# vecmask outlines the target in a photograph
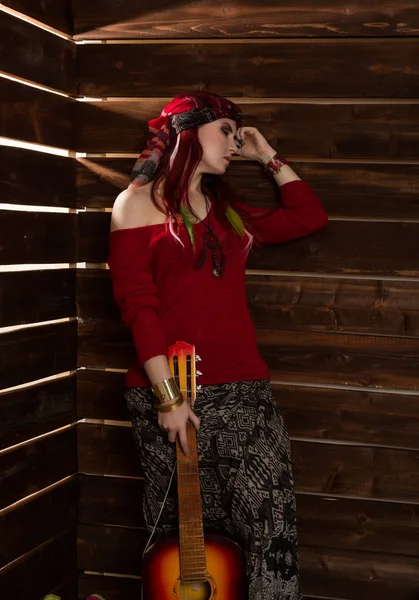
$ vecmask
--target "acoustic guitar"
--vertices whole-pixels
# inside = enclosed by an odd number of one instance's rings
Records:
[[[157,542],[145,553],[142,564],[143,600],[241,600],[245,598],[246,585],[243,552],[235,542],[221,535],[204,534],[203,526],[196,435],[195,426],[188,420],[187,431],[189,457],[185,456],[177,439],[177,480],[179,515],[179,536],[172,536]],[[178,342],[169,348],[169,364],[174,377],[185,400],[193,406],[196,397],[197,357],[195,353],[195,347],[184,342]]]

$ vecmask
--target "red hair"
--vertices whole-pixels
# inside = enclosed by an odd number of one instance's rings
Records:
[[[152,201],[159,210],[167,215],[169,223],[173,221],[179,223],[182,219],[181,206],[185,207],[197,218],[189,202],[188,192],[189,186],[194,173],[202,158],[203,150],[198,137],[198,128],[185,129],[177,136],[170,125],[170,142],[159,163],[153,177],[152,194]],[[240,235],[226,215],[229,206],[237,213],[246,229],[249,218],[248,212],[238,205],[233,191],[230,185],[219,175],[205,174],[202,179],[202,191],[213,199],[216,219],[228,230]],[[157,190],[160,183],[164,179],[163,195],[165,210],[161,208],[156,199]]]

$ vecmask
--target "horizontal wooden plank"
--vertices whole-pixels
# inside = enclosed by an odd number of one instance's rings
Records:
[[[256,327],[277,329],[382,334],[401,336],[419,336],[419,283],[412,281],[389,281],[361,279],[316,278],[292,276],[256,275],[248,274],[246,279],[247,285],[247,299],[251,315]],[[101,269],[78,270],[77,281],[77,302],[81,333],[91,320],[108,322],[102,326],[96,323],[97,328],[104,333],[108,328],[117,333],[117,323],[120,323],[121,334],[126,331],[113,298],[109,270]],[[94,332],[94,323],[90,323],[90,331]]]
[[[244,115],[245,124],[257,127],[266,137],[271,145],[286,157],[304,159],[319,158],[350,159],[374,159],[417,160],[417,149],[419,141],[419,104],[378,103],[356,104],[349,102],[335,104],[331,101],[298,104],[294,102],[274,103],[267,100],[261,103],[241,105]],[[148,120],[157,116],[166,104],[169,90],[165,90],[164,99],[119,101],[111,99],[103,103],[77,103],[77,147],[80,152],[141,152],[145,145],[148,128]],[[357,181],[360,188],[370,183],[371,178]],[[345,190],[338,185],[334,192],[340,195]],[[131,171],[134,162],[131,158],[127,173]],[[316,88],[318,95],[323,88],[319,84]],[[157,91],[153,89],[149,94],[156,97]],[[120,89],[115,89],[115,95],[121,96]],[[329,83],[326,89],[335,89]],[[387,175],[383,175],[383,180],[387,180]],[[117,46],[103,46],[108,48]]]
[[[0,284],[2,291],[0,298],[0,327],[40,322],[67,317],[75,316],[75,269],[61,269],[57,270],[13,272],[0,273]],[[28,290],[31,290],[31,294],[27,294]]]
[[[36,385],[32,387],[6,393],[0,395],[0,449],[5,448],[54,430],[74,422],[76,418],[76,374],[72,376]]]
[[[79,369],[77,373],[77,415],[78,419],[87,418],[91,418],[115,420],[129,420],[129,415],[128,410],[124,399],[125,381],[125,373],[86,369]]]
[[[388,553],[377,553],[304,546],[300,547],[302,578],[302,589],[306,598],[312,595],[318,598],[338,598],[342,600],[381,600],[388,597],[389,590],[395,590],[399,600],[412,600],[416,591],[419,572],[419,560],[415,557],[398,556]],[[143,531],[136,529],[98,526],[80,525],[79,533],[79,567],[87,570],[135,575],[139,575],[139,559],[143,543]]]
[[[135,578],[106,575],[94,575],[87,573],[80,573],[78,581],[78,600],[85,600],[90,595],[92,590],[101,595],[108,600],[125,600],[128,598],[141,598],[141,581]]]
[[[322,230],[304,238],[288,243],[256,248],[251,252],[247,265],[249,269],[281,271],[295,271],[344,275],[366,274],[377,277],[392,275],[419,276],[419,270],[416,258],[416,251],[419,228],[418,223],[358,222],[331,221]],[[111,213],[93,212],[80,214],[80,230],[79,261],[106,262],[108,254],[108,242]]]
[[[353,1],[349,12],[344,0],[329,1],[327,7],[302,0],[281,3],[280,11],[275,0],[264,0],[258,4],[257,12],[252,4],[238,0],[230,2],[227,9],[222,0],[215,0],[204,4],[196,0],[186,3],[169,3],[165,0],[126,0],[122,5],[114,0],[90,0],[89,4],[82,0],[75,0],[75,39],[196,38],[230,38],[245,37],[256,38],[294,37],[395,36],[411,35],[419,29],[419,16],[417,7],[400,0],[393,3],[393,11],[387,11],[381,1],[369,2],[367,6],[360,0]]]
[[[0,337],[0,380],[3,388],[11,387],[75,369],[76,365],[77,341],[76,333],[77,325],[74,321],[48,325],[3,333]]]
[[[0,203],[40,206],[56,206],[74,208],[76,203],[75,194],[76,161],[74,159],[12,147],[0,146]]]
[[[292,165],[297,172],[317,193],[328,215],[335,218],[360,217],[372,219],[379,218],[387,218],[407,221],[419,218],[419,207],[417,200],[419,189],[419,167],[415,165],[324,163],[299,162]],[[116,196],[126,186],[134,160],[129,158],[102,159],[94,158],[78,162],[77,186],[77,203],[80,208],[112,207]],[[279,197],[277,186],[261,172],[260,166],[251,161],[238,161],[233,161],[225,177],[231,185],[240,200],[254,206],[274,207]]]
[[[72,0],[61,0],[58,2],[55,0],[43,0],[39,3],[35,3],[31,0],[5,0],[1,3],[8,7],[58,30],[68,34],[73,34]]]
[[[2,544],[0,548],[0,568],[29,552],[38,546],[76,527],[77,519],[77,481],[75,476],[73,479],[53,490],[5,514],[0,517],[0,528],[2,532],[3,539],[7,539],[7,544]]]
[[[0,17],[0,50],[2,54],[1,69],[11,75],[20,77],[72,95],[76,95],[76,45],[71,41],[53,34],[1,10]],[[13,48],[12,52],[6,49]]]
[[[297,497],[297,513],[300,541],[301,545],[335,548],[340,548],[344,550],[380,551],[390,545],[393,554],[417,556],[419,549],[418,533],[419,523],[419,505],[352,499],[333,499],[299,493]],[[80,476],[79,520],[81,523],[135,527],[145,527],[142,514],[143,480],[90,476]]]
[[[274,330],[258,328],[256,333],[260,354],[267,364],[275,381],[329,384],[388,389],[415,390],[419,389],[416,362],[419,357],[419,339],[337,333],[303,331],[297,330]],[[101,369],[106,368],[127,369],[134,359],[134,351],[128,333],[116,323],[102,320],[90,320],[79,324],[78,364],[83,367]]]
[[[293,465],[297,491],[328,495],[357,496],[374,499],[399,500],[416,503],[418,498],[419,476],[417,469],[419,458],[419,451],[356,445],[310,442],[294,440],[292,444]],[[79,469],[81,473],[89,474],[123,476],[141,476],[141,470],[135,447],[132,428],[83,423],[78,426],[79,454]]]
[[[7,453],[0,455],[0,481],[2,488],[0,503],[0,509],[8,506],[67,477],[75,474],[77,470],[76,453],[76,428],[73,427],[56,434],[20,447]]]
[[[40,599],[45,595],[56,590],[65,592],[61,600],[74,600],[74,595],[66,595],[72,593],[69,583],[73,580],[76,568],[76,531],[72,530],[43,545],[33,552],[23,557],[2,571],[0,579],[0,597],[6,599],[12,598],[19,600]]]
[[[261,97],[318,97],[321,90],[321,96],[333,98],[357,97],[368,98],[419,97],[419,83],[411,68],[419,51],[419,40],[400,41],[387,39],[365,39],[285,40],[280,43],[263,43],[256,41],[232,45],[221,41],[216,44],[201,41],[191,44],[180,42],[153,44],[88,44],[79,46],[79,92],[83,95],[96,97],[117,96],[175,96],[182,90],[205,90],[226,96]]]
[[[272,383],[273,395],[280,409],[291,436],[315,439],[367,443],[413,448],[418,448],[419,430],[419,399],[417,395],[382,393],[371,391],[360,391],[286,385]],[[125,374],[85,369],[78,371],[78,417],[127,421],[131,418],[124,399]]]
[[[2,78],[0,78],[0,95],[2,99],[2,110],[0,114],[0,136],[24,141],[67,149],[74,149],[75,145],[75,105],[77,101],[44,91]]]
[[[0,209],[2,246],[0,250],[0,264],[67,263],[76,262],[77,248],[76,240],[78,215],[74,214],[18,211]]]

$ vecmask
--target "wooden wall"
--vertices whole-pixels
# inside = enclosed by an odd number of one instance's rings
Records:
[[[75,268],[68,268],[76,259],[75,162],[73,158],[5,145],[26,142],[75,151],[74,125],[76,84],[75,73],[76,48],[72,40],[58,36],[1,9],[0,14],[0,93],[1,99],[0,126],[0,346],[0,524],[1,537],[0,562],[0,597],[5,600],[38,600],[49,592],[56,592],[67,600],[75,599],[77,593],[76,564],[77,479],[75,410],[76,374]],[[1,4],[70,34],[71,1],[51,2],[35,3],[21,0]],[[14,76],[18,81],[7,79],[4,75]],[[40,84],[41,89],[23,83]]]
[[[312,0],[241,2],[75,0],[75,39],[94,42],[78,46],[79,94],[102,100],[77,104],[77,147],[91,162],[78,164],[77,201],[81,209],[79,259],[92,267],[78,271],[77,292],[79,327],[78,417],[87,420],[79,426],[79,567],[81,571],[79,599],[94,588],[111,600],[138,595],[140,554],[147,537],[141,515],[142,480],[123,398],[123,381],[133,350],[112,301],[106,262],[109,212],[118,189],[102,175],[107,168],[127,174],[144,144],[147,120],[158,113],[170,97],[187,89],[203,89],[225,94],[242,104],[249,124],[259,127],[274,147],[294,161],[296,170],[316,189],[331,217],[326,229],[303,240],[254,253],[248,266],[248,297],[262,353],[272,371],[274,393],[292,437],[301,542],[302,581],[305,598],[352,600],[413,599],[419,595],[419,380],[418,376],[419,338],[418,194],[419,84],[415,65],[419,54],[419,6],[407,0],[394,0],[390,8],[383,0],[317,3]],[[278,201],[274,185],[264,177],[257,165],[235,159],[228,176],[249,204],[272,206]]]

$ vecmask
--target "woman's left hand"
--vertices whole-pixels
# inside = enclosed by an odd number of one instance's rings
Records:
[[[269,144],[263,135],[259,131],[256,127],[240,127],[237,131],[235,138],[238,145],[239,146],[236,152],[238,155],[251,160],[258,160],[263,162],[267,162],[274,156],[276,152]]]

